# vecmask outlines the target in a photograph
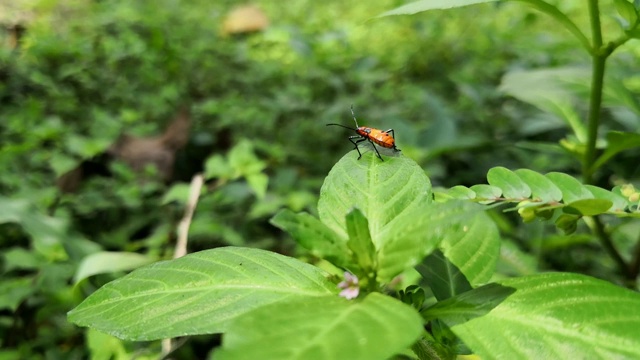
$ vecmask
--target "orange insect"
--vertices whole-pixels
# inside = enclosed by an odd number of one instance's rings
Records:
[[[396,151],[402,151],[396,148],[394,130],[390,129],[385,131],[369,127],[359,126],[353,110],[353,106],[351,106],[351,110],[354,121],[356,125],[356,129],[339,124],[333,123],[327,124],[327,126],[338,126],[355,131],[358,135],[349,136],[349,141],[353,143],[359,155],[358,160],[363,156],[359,149],[358,144],[364,141],[368,141],[372,144],[377,156],[380,160],[384,161],[381,156],[376,146],[377,145],[388,149],[392,149]]]

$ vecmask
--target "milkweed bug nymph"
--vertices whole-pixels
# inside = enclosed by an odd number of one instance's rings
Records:
[[[338,126],[355,131],[357,135],[349,136],[349,142],[353,143],[359,155],[358,160],[363,156],[359,149],[359,144],[365,141],[369,141],[372,145],[375,151],[377,156],[380,160],[384,161],[381,156],[376,146],[376,145],[396,151],[402,151],[396,148],[395,141],[394,130],[391,129],[384,131],[377,129],[358,125],[357,120],[354,113],[353,106],[351,106],[351,111],[356,128],[353,128],[339,124],[334,123],[326,124],[328,126]]]

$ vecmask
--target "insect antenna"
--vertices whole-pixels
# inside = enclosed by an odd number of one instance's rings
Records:
[[[356,125],[356,128],[360,127],[359,126],[357,122],[357,120],[355,116],[353,105],[352,103],[351,105],[351,111],[354,121]]]
[[[348,129],[355,131],[357,131],[357,129],[355,128],[350,127],[339,124],[333,123],[328,123],[330,124],[326,124],[326,126],[338,126]]]

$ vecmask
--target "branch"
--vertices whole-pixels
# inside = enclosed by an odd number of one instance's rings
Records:
[[[187,250],[188,232],[193,215],[195,211],[202,187],[204,182],[204,178],[202,174],[197,174],[192,178],[189,196],[183,217],[178,225],[178,238],[177,240],[173,258],[178,258],[187,254]],[[164,357],[171,353],[175,348],[172,343],[172,339],[164,339],[162,342],[162,353]]]

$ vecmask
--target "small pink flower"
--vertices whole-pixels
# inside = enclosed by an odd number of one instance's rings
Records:
[[[339,283],[338,286],[340,289],[344,289],[340,292],[339,296],[343,297],[349,300],[356,298],[359,294],[359,284],[357,276],[349,272],[345,272],[344,275],[345,280]]]

